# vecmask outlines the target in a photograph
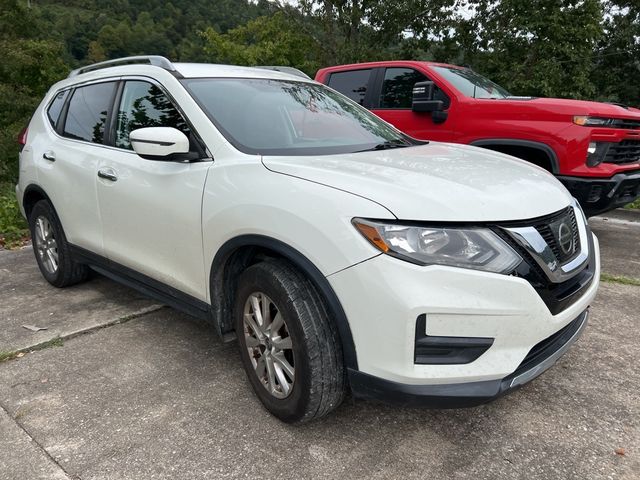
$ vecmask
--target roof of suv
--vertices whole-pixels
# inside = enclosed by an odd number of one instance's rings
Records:
[[[198,63],[173,63],[161,57],[147,57],[161,59],[160,63],[154,62],[134,61],[127,63],[128,58],[98,63],[72,71],[67,78],[55,84],[52,88],[57,89],[68,87],[75,84],[109,77],[131,75],[142,75],[152,77],[169,74],[182,78],[254,78],[297,81],[302,82],[314,82],[301,72],[291,67],[249,67],[229,65]],[[134,60],[146,57],[130,57]],[[296,71],[300,73],[287,73],[287,71]]]

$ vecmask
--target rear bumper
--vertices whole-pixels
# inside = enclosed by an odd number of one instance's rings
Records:
[[[533,347],[518,368],[511,374],[501,379],[452,384],[419,385],[407,384],[387,380],[359,371],[349,370],[349,380],[354,397],[362,399],[371,400],[402,406],[419,406],[437,408],[458,408],[475,406],[489,402],[518,388],[535,378],[554,365],[558,360],[582,334],[587,324],[589,310],[585,311],[563,328]]]
[[[561,176],[557,177],[580,203],[586,215],[591,216],[597,215],[629,203],[640,197],[640,171],[617,174],[610,178],[593,178]]]
[[[17,184],[15,188],[16,196],[20,211],[23,217],[28,220],[24,209],[23,194],[23,193],[19,184]]]

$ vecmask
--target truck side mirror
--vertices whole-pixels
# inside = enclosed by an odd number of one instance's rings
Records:
[[[433,81],[423,81],[415,83],[412,92],[412,110],[415,112],[434,112],[443,110],[444,104],[442,100],[434,100],[434,92],[435,86]]]

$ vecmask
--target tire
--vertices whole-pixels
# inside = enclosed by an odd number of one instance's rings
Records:
[[[239,278],[235,304],[235,327],[240,347],[243,365],[254,391],[266,409],[280,420],[289,423],[300,423],[324,416],[339,406],[344,397],[346,378],[346,373],[343,362],[341,345],[337,331],[329,316],[323,300],[312,283],[288,263],[276,260],[269,260],[254,265],[245,270]],[[271,322],[266,321],[264,331],[255,310],[260,311],[260,318],[271,317]],[[288,368],[281,363],[282,357],[293,369],[293,380],[287,372]],[[277,319],[280,313],[283,325],[272,331],[271,327],[281,322]],[[273,382],[269,383],[269,355],[271,355],[271,369]],[[256,328],[263,332],[264,338],[261,344]],[[255,323],[253,327],[245,321],[246,315]],[[268,305],[267,312],[263,312],[264,305]]]
[[[60,222],[56,213],[51,204],[46,199],[37,202],[33,208],[29,218],[29,225],[33,242],[34,253],[40,270],[44,278],[52,285],[60,288],[69,286],[87,280],[89,273],[89,268],[85,265],[79,263],[74,260]]]

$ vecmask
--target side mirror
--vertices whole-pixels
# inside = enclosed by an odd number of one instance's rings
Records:
[[[444,103],[440,100],[434,100],[434,92],[435,86],[433,81],[424,81],[422,82],[418,82],[414,85],[412,93],[413,94],[412,101],[412,110],[416,112],[433,112],[442,111],[444,107]]]
[[[134,130],[130,133],[129,138],[135,152],[141,157],[149,160],[176,161],[188,159],[189,153],[189,141],[186,135],[173,127],[147,127]]]

